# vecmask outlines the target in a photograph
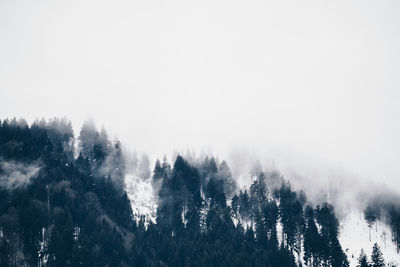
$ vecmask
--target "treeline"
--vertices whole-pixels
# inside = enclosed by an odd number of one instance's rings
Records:
[[[370,261],[362,248],[360,255],[358,259],[358,267],[382,267],[386,266],[385,261],[383,257],[383,255],[377,243],[375,243],[373,247],[371,257],[371,261]]]
[[[237,266],[299,266],[303,262],[308,266],[348,266],[348,262],[338,240],[339,224],[332,205],[326,203],[315,207],[308,202],[304,193],[294,191],[288,182],[275,173],[259,172],[249,190],[239,190],[226,161],[219,163],[213,157],[190,163],[181,156],[177,157],[172,167],[166,160],[156,162],[152,178],[153,183],[159,187],[157,216],[156,223],[146,222],[144,218],[134,218],[124,186],[124,175],[127,167],[119,141],[110,141],[105,131],[98,131],[91,122],[82,127],[79,137],[75,140],[70,121],[53,119],[55,120],[36,122],[29,126],[23,121],[5,120],[0,123],[0,161],[21,165],[19,172],[11,173],[4,165],[0,165],[0,199],[0,266]],[[26,182],[16,187],[7,187],[9,177],[16,179],[23,175]],[[34,166],[38,171],[34,173],[22,170]]]

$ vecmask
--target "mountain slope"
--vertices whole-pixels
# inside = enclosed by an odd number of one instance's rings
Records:
[[[390,227],[385,223],[378,220],[369,228],[362,212],[355,210],[353,210],[342,219],[339,239],[348,257],[351,266],[356,266],[358,257],[362,248],[370,258],[372,251],[372,247],[376,242],[379,246],[388,265],[393,266],[400,266],[400,255],[396,248]],[[369,239],[369,232],[371,237]]]

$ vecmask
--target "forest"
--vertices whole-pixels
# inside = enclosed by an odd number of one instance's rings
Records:
[[[327,202],[316,205],[308,201],[305,192],[294,190],[288,180],[275,172],[260,171],[249,188],[239,188],[227,162],[217,160],[211,155],[197,161],[190,161],[179,154],[171,163],[165,159],[156,161],[150,179],[158,189],[157,198],[158,203],[155,221],[133,215],[132,207],[125,188],[125,175],[128,165],[121,142],[109,138],[105,130],[98,130],[90,123],[84,124],[78,136],[74,136],[71,122],[65,119],[56,119],[36,121],[30,125],[23,120],[7,119],[0,121],[0,266],[228,266],[272,266],[276,267],[307,266],[349,266],[349,261],[338,239],[340,228],[334,205]],[[398,249],[400,247],[400,208],[387,202],[365,209],[365,220],[372,223],[385,213]],[[387,266],[379,246],[375,244],[372,255],[366,255],[362,250],[358,256],[358,266]]]

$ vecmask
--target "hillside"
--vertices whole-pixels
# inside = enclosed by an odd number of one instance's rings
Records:
[[[111,141],[104,130],[98,131],[90,121],[82,127],[78,137],[74,137],[70,121],[54,119],[49,121],[38,121],[29,126],[23,121],[5,120],[0,123],[0,266],[283,266],[355,266],[362,248],[371,259],[372,247],[376,241],[387,263],[399,265],[398,243],[398,213],[394,205],[385,217],[372,208],[367,212],[354,212],[342,220],[337,216],[332,202],[311,203],[303,192],[294,190],[289,181],[276,172],[262,171],[251,177],[253,183],[247,188],[240,188],[226,161],[220,161],[211,156],[200,159],[186,159],[179,154],[172,164],[165,157],[162,161],[156,160],[151,174],[149,161],[145,157],[136,161],[128,160],[119,140]],[[366,239],[371,229],[371,241]],[[368,230],[367,223],[373,227]]]

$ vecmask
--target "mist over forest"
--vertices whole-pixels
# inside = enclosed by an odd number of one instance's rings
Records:
[[[353,188],[335,187],[310,198],[307,193],[313,185],[312,181],[300,187],[293,186],[291,177],[285,177],[276,169],[266,168],[256,159],[250,165],[242,154],[244,164],[240,164],[241,155],[236,155],[236,165],[213,155],[195,155],[195,153],[178,153],[171,159],[166,158],[151,160],[146,154],[128,150],[118,139],[111,139],[105,129],[98,130],[92,120],[85,122],[76,137],[70,120],[53,118],[49,120],[38,120],[29,125],[25,120],[5,119],[0,122],[0,236],[1,266],[217,266],[356,266],[368,266],[398,265],[400,244],[400,197],[392,191],[383,189],[371,192],[353,180]],[[343,233],[347,231],[345,220],[350,213],[356,211],[362,216],[356,225],[370,238],[357,253],[350,252]],[[374,237],[378,227],[384,229],[384,239]],[[243,168],[240,172],[231,170]],[[362,223],[369,228],[361,228]]]
[[[360,0],[335,1],[259,0],[240,1],[220,0],[185,1],[91,0],[0,1],[0,266],[178,266],[365,267],[400,266],[400,74],[400,2],[393,0],[370,1]]]

